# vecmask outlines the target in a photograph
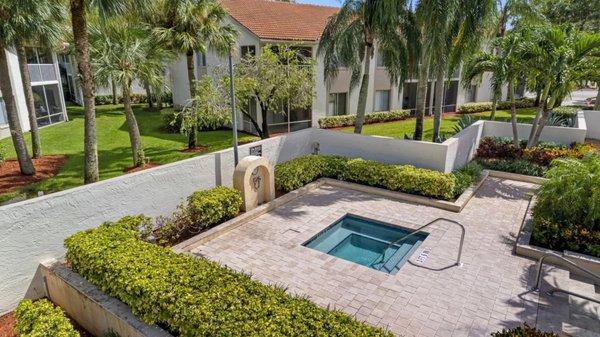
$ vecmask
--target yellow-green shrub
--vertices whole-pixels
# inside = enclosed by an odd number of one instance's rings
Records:
[[[42,336],[63,337],[78,337],[81,335],[74,328],[70,321],[59,307],[54,306],[51,302],[45,299],[34,301],[27,299],[20,302],[15,311],[15,317],[16,321],[15,328],[15,332],[21,337],[38,337]]]
[[[337,311],[330,311],[317,306],[306,299],[288,295],[284,289],[265,285],[246,276],[204,259],[175,253],[166,248],[141,241],[137,237],[137,230],[132,226],[136,218],[130,217],[118,222],[104,224],[98,228],[75,234],[65,240],[66,256],[74,271],[110,295],[119,299],[131,307],[134,314],[148,323],[159,323],[174,334],[184,337],[203,336],[393,336],[381,329],[371,327]]]
[[[447,174],[432,170],[422,169],[407,165],[391,165],[357,158],[353,159],[337,156],[308,155],[296,158],[292,160],[278,164],[275,170],[275,176],[276,188],[280,190],[289,191],[296,189],[321,177],[325,177],[385,188],[391,190],[421,195],[429,197],[444,199],[450,199],[454,196],[455,184],[455,178],[453,174]]]
[[[390,111],[366,113],[364,124],[369,124],[393,121],[402,120],[406,119],[410,117],[410,110],[392,110]],[[356,115],[341,115],[337,116],[329,116],[318,119],[319,127],[323,129],[350,126],[355,125],[356,119]]]

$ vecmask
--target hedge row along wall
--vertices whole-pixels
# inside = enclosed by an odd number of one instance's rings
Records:
[[[66,256],[74,271],[110,295],[119,299],[131,307],[134,314],[149,324],[158,323],[174,334],[184,337],[201,336],[392,336],[392,334],[357,321],[343,313],[324,309],[303,298],[291,296],[284,289],[265,285],[253,280],[249,276],[238,273],[212,262],[182,254],[177,254],[168,249],[142,241],[137,238],[141,217],[126,217],[115,223],[106,223],[95,229],[77,233],[65,240]]]
[[[51,336],[60,337],[78,337],[81,335],[74,328],[70,321],[65,315],[63,311],[46,299],[38,300],[34,302],[28,299],[21,301],[15,311],[15,320],[16,318],[15,331],[18,336],[25,337]]]
[[[365,119],[364,124],[369,124],[401,120],[406,119],[410,117],[410,110],[391,110],[391,111],[367,113],[365,115]],[[356,115],[351,115],[329,116],[318,119],[319,127],[323,129],[350,126],[355,125]]]

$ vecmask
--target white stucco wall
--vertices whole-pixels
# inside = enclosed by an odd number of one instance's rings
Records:
[[[587,138],[593,139],[600,140],[600,111],[591,111],[587,110],[589,111],[584,111],[585,120],[588,128],[587,133]]]

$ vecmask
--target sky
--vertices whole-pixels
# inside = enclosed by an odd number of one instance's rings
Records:
[[[297,0],[298,3],[305,3],[321,5],[332,6],[336,7],[340,7],[342,2],[341,0]]]

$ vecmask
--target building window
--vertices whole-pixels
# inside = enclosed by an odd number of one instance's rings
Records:
[[[1,96],[0,99],[0,125],[4,125],[9,123],[8,122],[5,104]]]
[[[197,62],[198,66],[202,67],[206,67],[207,65],[206,55],[203,53],[197,53]]]
[[[63,113],[58,85],[54,84],[53,85],[33,86],[32,87],[37,120],[38,124],[42,126],[64,121],[64,113]]]
[[[347,93],[331,93],[329,95],[328,108],[327,115],[332,116],[343,115],[347,115]]]
[[[35,48],[26,48],[26,52],[27,62],[29,64],[53,64],[52,53],[48,50],[42,50]]]
[[[380,50],[379,52],[378,50],[377,54],[376,63],[377,61],[376,66],[382,68],[380,67],[385,67],[384,61],[384,57]]]
[[[250,57],[256,56],[256,46],[252,45],[249,45],[245,46],[241,46],[241,57],[244,58],[248,56],[252,56]]]
[[[390,90],[377,90],[375,93],[375,105],[374,110],[377,111],[389,111],[390,105]]]

